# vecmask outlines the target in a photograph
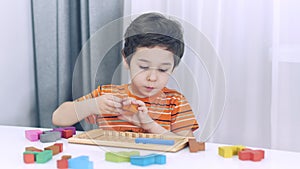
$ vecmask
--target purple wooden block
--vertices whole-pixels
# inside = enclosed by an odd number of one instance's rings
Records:
[[[32,141],[36,141],[40,139],[40,134],[44,133],[40,130],[25,130],[25,136],[28,140]]]
[[[62,136],[62,130],[63,132],[64,128],[53,128],[52,132],[53,131],[57,131],[61,133],[61,138]]]
[[[72,126],[68,127],[64,127],[64,130],[72,130],[74,136],[76,133],[76,128]]]

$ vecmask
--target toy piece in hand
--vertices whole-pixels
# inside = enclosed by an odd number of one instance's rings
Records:
[[[138,112],[138,105],[132,104],[128,105],[122,107],[125,112],[124,114],[127,115],[132,115]]]

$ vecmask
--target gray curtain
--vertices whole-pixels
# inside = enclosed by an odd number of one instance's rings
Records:
[[[102,27],[123,16],[123,1],[117,0],[32,0],[32,10],[34,49],[37,104],[39,124],[40,127],[56,127],[52,125],[52,113],[59,105],[65,101],[72,100],[88,93],[101,84],[107,84],[112,83],[112,78],[114,78],[114,83],[120,83],[120,74],[117,69],[121,62],[120,52],[122,45],[121,41],[113,45],[105,55],[100,63],[96,55],[99,55],[99,51],[95,52],[91,49],[98,48],[89,41]],[[122,24],[120,23],[118,28],[114,29],[112,34],[122,40]],[[107,35],[99,40],[97,45],[100,47],[107,42],[105,39],[112,35]],[[86,129],[94,127],[83,123],[77,124],[78,129]]]

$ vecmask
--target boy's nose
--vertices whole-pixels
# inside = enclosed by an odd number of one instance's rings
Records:
[[[149,73],[147,79],[149,81],[156,81],[157,79],[157,74],[156,70],[149,70]]]

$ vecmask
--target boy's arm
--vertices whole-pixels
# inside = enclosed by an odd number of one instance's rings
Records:
[[[98,110],[97,106],[96,99],[88,99],[79,102],[75,101],[69,102],[65,102],[58,107],[54,112],[52,117],[52,121],[54,125],[61,126],[69,126],[74,124],[80,121],[86,117],[93,114],[97,114]]]
[[[69,102],[65,102],[58,107],[54,112],[52,117],[52,121],[54,125],[61,126],[69,126],[74,124],[91,115],[95,114],[110,113],[114,113],[119,114],[120,108],[122,107],[121,103],[122,99],[119,98],[110,94],[106,94],[108,95],[103,95],[93,98],[91,98],[84,100]]]

